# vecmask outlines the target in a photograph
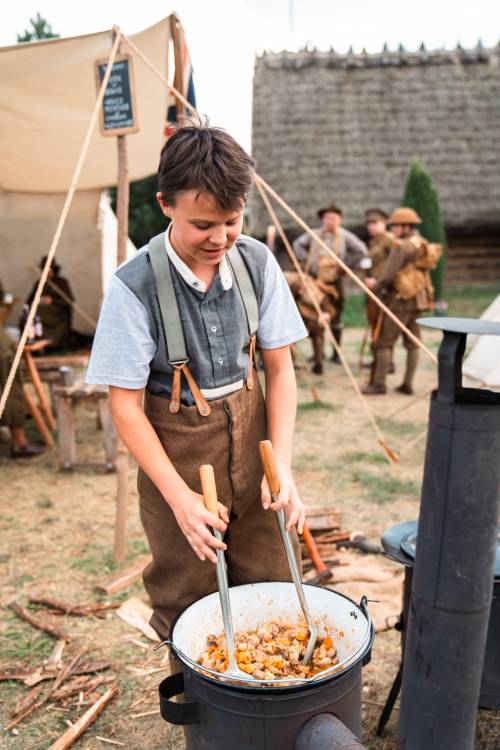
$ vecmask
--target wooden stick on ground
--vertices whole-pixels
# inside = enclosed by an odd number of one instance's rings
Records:
[[[68,641],[70,638],[67,633],[46,623],[45,623],[15,602],[11,606],[12,611],[21,619],[25,621],[35,628],[40,630],[59,641]]]
[[[50,746],[49,750],[66,750],[74,744],[74,743],[98,717],[115,695],[117,689],[116,685],[105,692],[70,728]]]
[[[94,615],[98,616],[105,611],[118,608],[121,603],[99,603],[95,602],[81,605],[73,605],[68,603],[55,600],[45,597],[29,597],[29,603],[44,607],[62,614],[81,617],[85,616]]]
[[[144,568],[152,562],[151,554],[137,560],[131,565],[112,577],[107,579],[96,585],[96,590],[103,592],[109,596],[113,595],[129,586],[141,577]]]
[[[26,706],[4,729],[8,731],[25,719],[29,715],[49,701],[54,692],[56,692],[65,680],[72,672],[83,655],[87,649],[83,648],[66,666],[62,667],[49,691],[39,700]],[[32,697],[36,697],[34,693]]]

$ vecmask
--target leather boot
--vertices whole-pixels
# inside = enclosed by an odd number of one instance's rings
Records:
[[[331,327],[332,332],[336,342],[340,346],[341,344],[343,327],[342,324],[336,324]],[[332,363],[340,364],[341,361],[335,349],[334,350],[331,359]]]
[[[324,346],[323,332],[318,332],[311,335],[312,342],[313,346],[314,356],[314,364],[312,370],[313,374],[323,374]]]
[[[413,395],[413,381],[417,366],[419,357],[419,349],[409,349],[407,352],[406,365],[403,383],[395,390],[408,395]]]
[[[386,385],[386,377],[390,368],[392,357],[392,350],[389,348],[383,348],[381,349],[377,349],[375,355],[376,359],[375,364],[375,368],[373,380],[374,385],[385,387]]]

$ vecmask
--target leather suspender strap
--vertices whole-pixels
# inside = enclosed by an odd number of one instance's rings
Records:
[[[171,365],[189,362],[189,358],[186,351],[184,336],[170,268],[170,263],[166,251],[164,233],[151,238],[149,245],[149,253],[156,284],[157,293],[167,350],[168,360]]]
[[[181,394],[181,374],[183,373],[187,381],[199,413],[203,416],[208,416],[212,410],[194,380],[187,366],[189,359],[186,351],[185,340],[172,278],[169,259],[166,252],[164,234],[160,234],[151,239],[148,248],[155,280],[162,324],[166,344],[168,360],[174,369],[171,391],[170,412],[175,414],[180,410]]]

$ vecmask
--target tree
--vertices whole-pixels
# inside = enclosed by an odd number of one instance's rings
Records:
[[[443,281],[446,264],[446,237],[437,189],[434,185],[429,171],[418,161],[412,161],[406,181],[402,205],[415,209],[423,221],[418,230],[427,241],[441,244],[443,249],[441,258],[435,270],[431,272],[435,293],[436,300],[442,299]]]
[[[129,224],[129,237],[137,248],[144,246],[154,236],[165,230],[169,222],[161,211],[155,197],[157,190],[157,176],[155,174],[148,177],[130,183]],[[110,192],[113,210],[116,210],[116,188],[111,188]]]
[[[25,29],[24,33],[17,35],[17,43],[28,42],[51,38],[56,38],[60,36],[59,34],[53,32],[52,28],[48,21],[41,16],[40,12],[37,12],[36,18],[30,18],[31,29]]]

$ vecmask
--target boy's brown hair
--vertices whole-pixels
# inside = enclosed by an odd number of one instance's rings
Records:
[[[174,205],[177,193],[192,190],[212,195],[222,209],[230,211],[240,209],[252,185],[254,174],[254,161],[232,137],[222,129],[199,124],[179,127],[162,149],[158,171],[158,188],[167,204]]]

